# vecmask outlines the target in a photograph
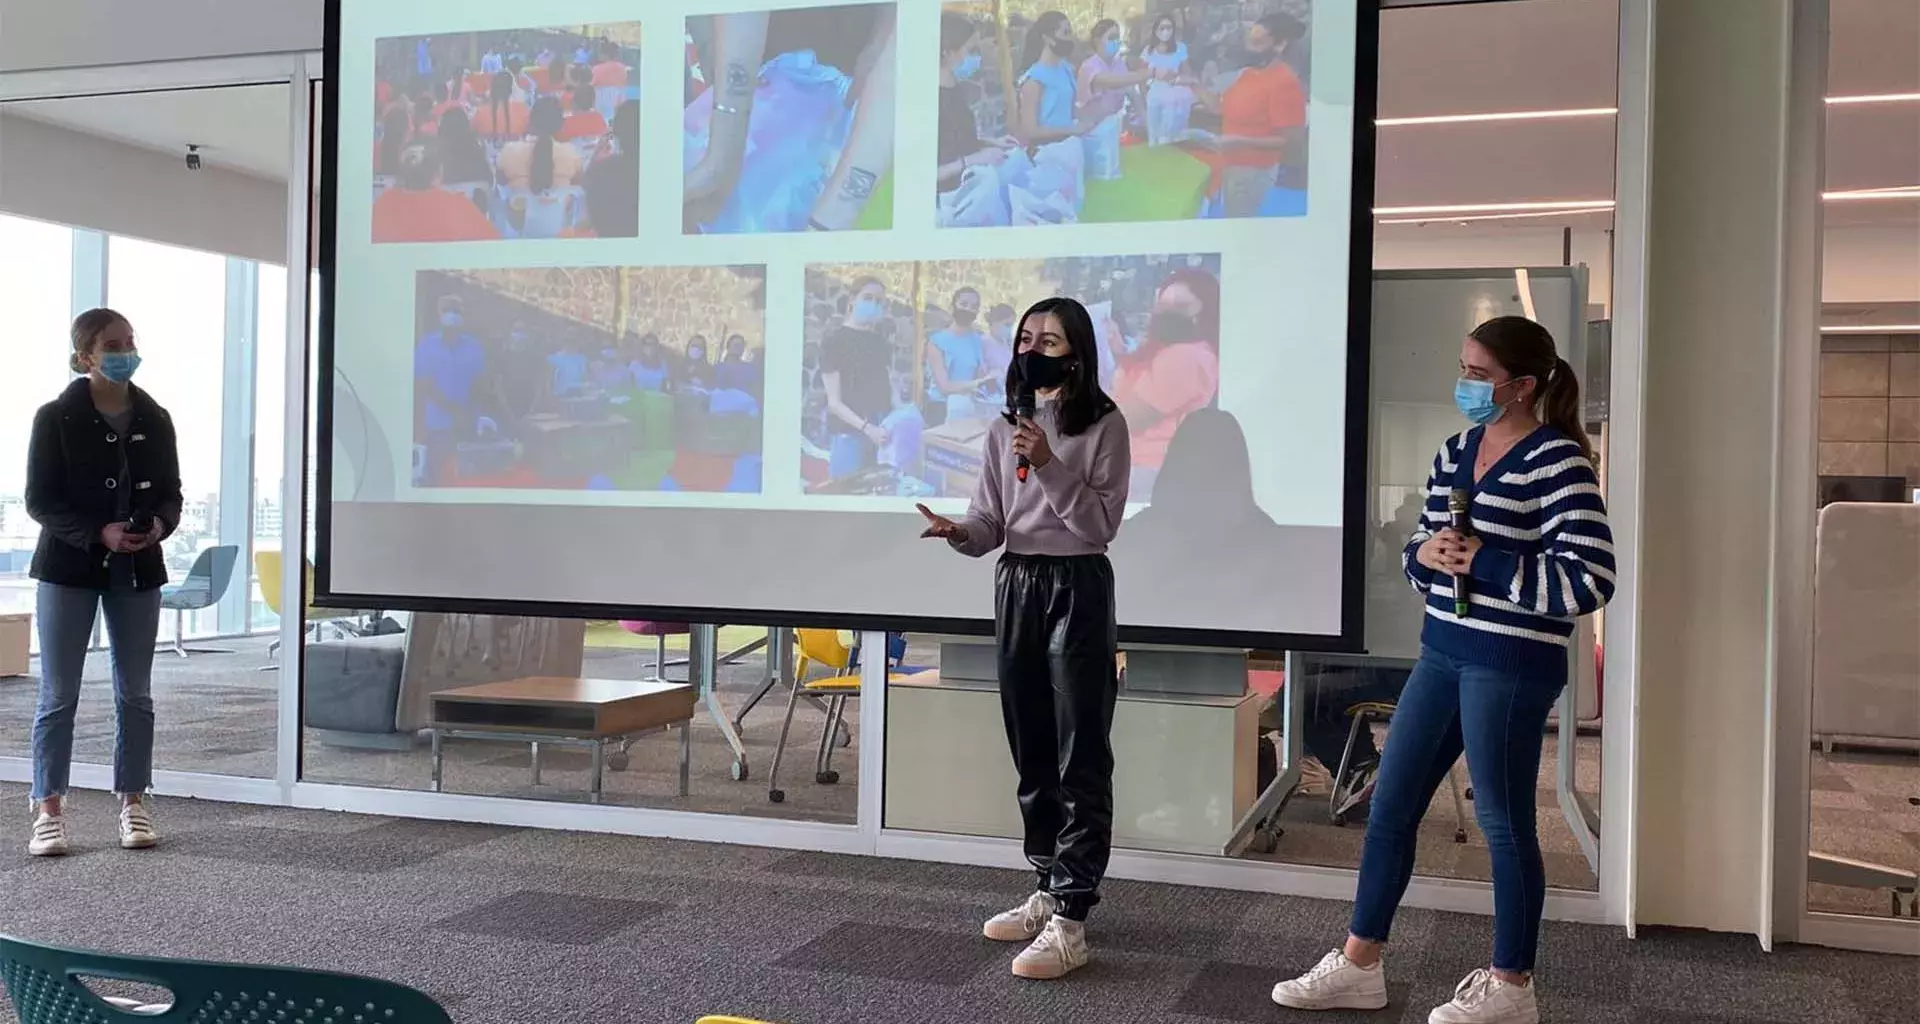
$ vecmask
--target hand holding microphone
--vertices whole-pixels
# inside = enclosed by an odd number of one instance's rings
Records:
[[[1007,415],[1015,430],[1011,445],[1016,455],[1016,479],[1025,483],[1033,467],[1044,467],[1052,458],[1050,446],[1044,430],[1033,419],[1036,409],[1034,390],[1024,385],[1016,390],[1012,408]]]

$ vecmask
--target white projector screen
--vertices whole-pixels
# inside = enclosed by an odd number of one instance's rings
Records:
[[[557,0],[534,6],[497,0],[336,0],[330,4],[323,173],[316,581],[320,601],[334,605],[950,631],[979,631],[991,615],[992,565],[920,539],[916,501],[957,516],[974,486],[985,428],[1002,410],[1015,312],[1048,295],[1080,298],[1101,326],[1101,380],[1128,418],[1134,462],[1128,516],[1112,549],[1123,635],[1134,642],[1327,648],[1359,642],[1375,10],[1356,0],[922,0],[828,5],[777,0]]]

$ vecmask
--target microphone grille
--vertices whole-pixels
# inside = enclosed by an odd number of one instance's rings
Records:
[[[1453,488],[1449,494],[1448,507],[1451,512],[1464,512],[1471,506],[1471,496],[1469,491],[1463,488]]]

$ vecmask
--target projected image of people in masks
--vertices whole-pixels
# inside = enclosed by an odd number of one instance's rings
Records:
[[[944,5],[939,34],[940,90],[936,184],[937,220],[945,228],[1305,216],[1307,200],[1311,0],[1135,0],[1092,7],[1049,0],[973,0]]]
[[[413,482],[418,487],[760,493],[761,477],[765,269],[758,266],[427,271],[418,275]],[[728,339],[720,363],[713,363],[709,336]]]
[[[641,26],[637,22],[383,38],[375,41],[375,91],[373,241],[453,243],[509,239],[634,238],[638,233]]]
[[[895,4],[871,3],[689,17],[687,21],[686,105],[683,122],[683,230],[689,234],[737,234],[808,231],[885,230],[892,227],[892,190],[896,113]]]
[[[813,363],[802,377],[801,474],[808,494],[960,497],[971,495],[980,467],[980,438],[1006,408],[1014,311],[1049,297],[1072,297],[1087,307],[1096,329],[1099,380],[1126,412],[1135,450],[1132,501],[1147,502],[1170,439],[1188,413],[1216,404],[1219,390],[1220,257],[1211,253],[1009,260],[957,260],[809,266],[807,273],[806,346]]]

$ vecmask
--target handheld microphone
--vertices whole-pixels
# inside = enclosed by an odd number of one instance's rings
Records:
[[[1463,488],[1455,488],[1449,493],[1448,504],[1451,528],[1462,537],[1470,537],[1472,533],[1470,509],[1472,497],[1469,491]],[[1455,603],[1454,614],[1459,618],[1467,618],[1470,612],[1470,597],[1469,593],[1470,577],[1455,572],[1451,577]]]
[[[1016,391],[1010,419],[1016,426],[1023,420],[1031,420],[1036,410],[1035,390],[1023,381]],[[1023,484],[1029,478],[1031,467],[1027,456],[1022,454],[1017,457],[1016,470],[1016,479]]]

